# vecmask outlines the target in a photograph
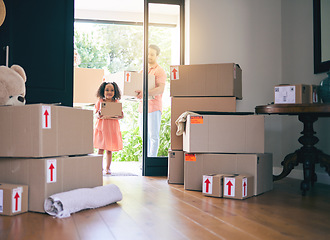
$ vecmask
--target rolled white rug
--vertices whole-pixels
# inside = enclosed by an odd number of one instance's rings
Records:
[[[44,208],[45,212],[56,217],[61,218],[69,217],[71,213],[75,213],[84,209],[91,209],[101,207],[122,200],[122,194],[120,190],[117,186],[113,184],[91,188],[82,188],[60,193],[52,195],[45,200],[44,204]]]

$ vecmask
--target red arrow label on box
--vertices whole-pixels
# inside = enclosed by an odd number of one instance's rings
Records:
[[[204,182],[206,185],[206,191],[204,192],[208,193],[209,192],[209,188],[210,182],[208,178],[207,178],[205,182]]]
[[[20,196],[16,191],[15,197],[14,195],[15,203],[15,211],[18,211],[18,200],[20,197]]]
[[[45,129],[50,129],[51,127],[51,106],[42,106],[42,128]]]
[[[49,168],[50,172],[50,181],[53,182],[53,172],[55,168],[52,163]]]
[[[178,80],[179,78],[179,73],[178,66],[171,66],[170,70],[171,76],[171,80]]]
[[[248,195],[246,193],[246,187],[247,185],[245,181],[243,184],[243,196],[244,196]]]
[[[129,72],[127,72],[125,77],[125,81],[128,82],[130,82],[131,78],[131,73]]]
[[[233,185],[230,180],[229,182],[228,180],[228,183],[226,184],[228,188],[228,194],[226,195],[231,195],[232,193],[231,194],[232,189],[231,191]]]
[[[48,118],[49,114],[47,110],[44,112],[45,120],[45,127],[48,128]]]
[[[173,75],[173,80],[177,79],[176,78],[177,69],[176,71],[175,67],[172,71]]]
[[[46,166],[47,178],[47,183],[53,183],[57,182],[57,160],[55,159],[51,159],[47,160],[47,162],[45,168]]]

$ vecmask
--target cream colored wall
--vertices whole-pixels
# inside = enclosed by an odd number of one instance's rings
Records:
[[[281,5],[280,1],[266,0],[198,0],[190,0],[190,33],[189,38],[190,44],[190,58],[185,62],[188,64],[234,62],[239,64],[243,71],[243,100],[238,102],[238,111],[254,111],[254,106],[262,104],[273,102],[273,85],[280,83],[281,79]]]
[[[238,102],[237,111],[254,111],[255,106],[273,102],[273,86],[280,83],[309,83],[318,84],[325,74],[313,75],[313,10],[312,1],[306,0],[275,1],[271,0],[186,0],[186,64],[234,62],[239,64],[243,71],[243,100]],[[302,130],[302,124],[298,122],[296,117],[288,116],[266,116],[266,152],[273,152],[274,166],[274,173],[278,174],[281,169],[281,162],[286,154],[292,152],[300,146],[297,140]],[[325,134],[323,130],[326,126],[326,119],[317,122],[315,129],[320,133],[320,142],[319,147],[329,154],[329,133]],[[291,177],[301,178],[303,172],[299,169],[292,172]],[[318,169],[325,180],[327,182],[323,169]]]

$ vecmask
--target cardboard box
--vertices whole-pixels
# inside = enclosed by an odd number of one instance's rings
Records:
[[[235,174],[233,175],[228,175],[223,177],[223,197],[226,198],[241,199],[245,199],[250,197],[254,195],[254,180],[253,176],[252,176],[248,174]]]
[[[28,186],[26,185],[9,184],[5,183],[0,183],[0,215],[6,215],[10,216],[20,214],[28,211]]]
[[[258,115],[202,115],[198,116],[187,116],[186,128],[183,134],[183,149],[185,152],[198,153],[264,153],[265,147],[265,143],[264,116]]]
[[[184,182],[184,155],[183,151],[179,151],[169,150],[168,159],[168,183],[173,184],[183,184]]]
[[[88,110],[61,106],[42,104],[32,104],[21,106],[0,106],[0,157],[43,157],[69,155],[89,154],[93,152],[93,110]]]
[[[118,102],[102,102],[101,105],[101,113],[103,116],[110,117],[115,117],[122,116],[122,103]]]
[[[9,182],[15,184],[25,184],[29,186],[29,196],[28,211],[44,212],[44,200],[51,195],[79,188],[89,188],[103,185],[102,164],[102,155],[84,155],[86,156],[64,157],[31,159],[25,158],[0,158],[0,182]]]
[[[187,111],[198,111],[231,112],[236,112],[236,97],[172,97],[171,100],[171,150],[183,150],[183,136],[176,136],[177,128],[175,122],[180,116],[183,113]]]
[[[112,74],[109,75],[111,76],[106,77],[112,82],[116,82],[121,91],[124,98],[136,98],[136,94],[137,95],[135,91],[139,90],[143,90],[143,73],[139,72],[125,71],[124,72],[120,72]],[[155,77],[156,76],[148,74],[148,88],[149,90],[155,88]]]
[[[202,191],[202,183],[203,175],[227,173],[228,174],[240,174],[242,173],[254,176],[254,195],[258,195],[273,189],[273,168],[272,153],[258,154],[193,154],[185,153],[184,172],[184,189],[189,190]]]
[[[309,103],[310,101],[310,94],[311,90],[310,89],[310,85],[300,84],[296,84],[298,85],[281,85],[275,86],[274,91],[274,99],[275,97],[274,103],[277,104],[294,104]]]
[[[237,64],[231,63],[223,63],[221,64],[204,64],[171,66],[170,69],[171,73],[170,90],[170,94],[172,97],[187,96],[191,97],[202,96],[216,96],[220,97],[227,96],[232,96],[242,100],[242,70]]]
[[[77,104],[96,103],[97,101],[96,93],[98,89],[102,83],[104,76],[104,71],[103,69],[81,68],[74,68],[74,101],[73,99],[74,104]]]
[[[203,175],[202,187],[202,191],[203,195],[207,196],[218,197],[222,197],[223,195],[223,178],[224,174],[211,174],[209,175]]]

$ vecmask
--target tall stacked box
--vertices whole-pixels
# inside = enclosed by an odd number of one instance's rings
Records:
[[[0,120],[1,118],[0,131],[1,136],[0,145],[0,181],[13,184],[23,184],[28,185],[28,211],[44,212],[43,205],[45,199],[53,194],[71,190],[78,188],[93,187],[102,185],[102,156],[98,155],[90,155],[93,151],[93,111],[68,107],[46,104],[33,104],[22,106],[4,106],[0,107]]]
[[[177,129],[176,120],[187,112],[198,112],[202,111],[215,112],[236,112],[236,99],[242,99],[242,71],[238,65],[233,63],[223,63],[219,64],[205,64],[185,65],[171,66],[170,69],[171,73],[170,82],[171,108],[171,147],[172,151],[183,151],[183,136],[177,134]],[[170,173],[173,168],[169,168],[169,177],[174,175]]]

